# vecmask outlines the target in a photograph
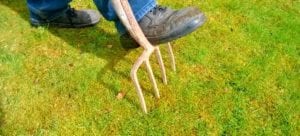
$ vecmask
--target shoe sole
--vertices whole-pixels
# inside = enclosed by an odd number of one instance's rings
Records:
[[[198,19],[195,20],[186,25],[186,27],[181,28],[183,29],[178,29],[171,32],[169,33],[173,33],[170,35],[162,38],[160,37],[147,37],[150,42],[151,40],[151,43],[157,45],[169,42],[180,38],[189,34],[190,33],[191,33],[204,24],[206,21],[207,20],[205,15],[204,14],[200,14],[202,15],[199,15]],[[159,41],[155,41],[154,39],[159,39]]]
[[[71,25],[73,24],[58,23],[52,23],[54,22],[47,23],[35,22],[31,22],[31,25],[35,27],[44,26],[54,27],[67,28],[81,28],[93,26],[97,24],[100,20],[100,18],[96,20],[95,20],[92,22],[88,24],[75,24]]]

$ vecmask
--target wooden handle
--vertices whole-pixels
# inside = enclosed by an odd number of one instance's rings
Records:
[[[112,3],[115,10],[119,18],[130,34],[131,35],[133,39],[135,39],[137,43],[145,49],[148,50],[154,50],[152,45],[145,36],[138,23],[132,11],[129,3],[128,0],[112,0]]]

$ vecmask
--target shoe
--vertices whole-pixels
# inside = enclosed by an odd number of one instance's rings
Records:
[[[68,8],[68,10],[59,17],[55,19],[50,21],[46,20],[39,20],[31,18],[30,21],[33,26],[51,26],[55,27],[72,28],[80,28],[85,27],[92,26],[96,24],[100,21],[100,15],[97,11],[93,10],[76,10],[73,8]]]
[[[197,8],[191,7],[176,11],[169,8],[160,6],[157,6],[148,13],[138,22],[146,37],[153,45],[157,45],[175,40],[188,34],[194,31],[205,23],[206,19],[205,15],[200,11]],[[124,33],[126,34],[121,35],[120,39],[121,43],[124,48],[136,48],[140,46],[132,39],[128,33]]]

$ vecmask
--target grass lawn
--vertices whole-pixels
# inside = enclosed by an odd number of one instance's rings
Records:
[[[103,20],[96,27],[81,29],[34,28],[28,23],[29,16],[26,6],[25,0],[0,0],[0,135],[147,135],[299,135],[300,129],[300,2],[296,0],[253,0],[249,1],[231,0],[164,0],[159,0],[160,4],[179,9],[188,6],[196,6],[205,12],[209,19],[207,23],[200,29],[188,36],[172,43],[177,62],[177,72],[172,72],[165,47],[162,47],[169,81],[169,85],[163,85],[160,79],[160,72],[154,57],[152,61],[152,66],[155,71],[162,99],[155,99],[152,87],[144,68],[139,73],[149,111],[147,115],[142,112],[134,87],[129,77],[130,69],[135,60],[141,53],[141,49],[126,51],[120,45],[118,35],[113,23]],[[92,1],[74,0],[71,4],[78,9],[87,8],[95,8]],[[126,94],[122,100],[115,97],[121,92]]]

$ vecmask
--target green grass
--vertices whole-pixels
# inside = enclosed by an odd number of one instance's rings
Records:
[[[170,6],[177,9],[189,6],[195,6],[203,10],[209,18],[205,25],[194,33],[173,43],[177,64],[178,71],[172,73],[167,55],[164,56],[169,82],[166,86],[161,83],[159,70],[154,71],[158,80],[162,98],[158,100],[154,98],[152,89],[144,69],[139,72],[141,83],[143,87],[147,104],[150,111],[147,115],[142,113],[134,87],[129,77],[130,68],[140,53],[140,49],[128,52],[122,49],[113,23],[103,20],[96,27],[80,29],[32,28],[28,22],[28,13],[25,2],[21,0],[0,0],[0,135],[130,135],[279,135],[299,135],[300,131],[300,58],[300,2],[295,0],[264,0],[260,1],[220,0],[211,1],[207,0],[160,0],[161,4]],[[96,8],[91,1],[87,2],[76,0],[71,4],[77,8]],[[116,99],[118,92],[126,92],[126,97],[121,100]],[[152,63],[153,69],[158,69],[157,63]],[[166,49],[162,46],[162,52],[166,55]],[[112,48],[107,47],[112,44]]]

